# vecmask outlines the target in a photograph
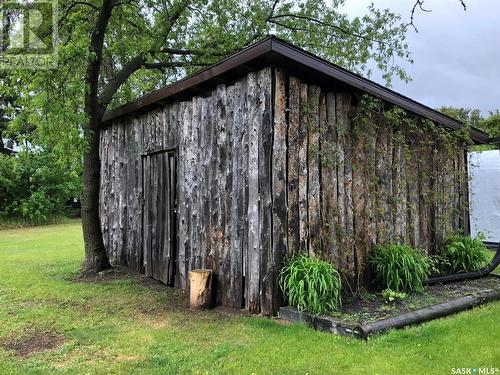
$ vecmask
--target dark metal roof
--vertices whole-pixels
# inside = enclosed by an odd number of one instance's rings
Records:
[[[183,100],[195,95],[204,93],[221,83],[229,83],[249,72],[268,66],[281,66],[300,78],[306,78],[310,82],[338,90],[348,90],[369,93],[389,103],[396,105],[422,117],[427,118],[454,130],[459,129],[464,125],[460,122],[414,100],[320,58],[274,36],[270,36],[230,56],[211,66],[185,78],[108,112],[104,115],[103,122],[107,124],[119,117],[137,112],[146,112],[154,108],[175,100]],[[478,143],[488,143],[488,135],[479,129],[471,128],[470,133],[473,140]]]

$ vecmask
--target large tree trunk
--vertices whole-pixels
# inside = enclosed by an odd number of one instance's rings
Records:
[[[99,193],[100,171],[99,144],[100,128],[102,115],[89,115],[89,121],[88,125],[85,129],[85,137],[87,141],[87,146],[83,160],[83,188],[81,201],[82,205],[82,221],[85,250],[85,257],[84,274],[88,275],[92,275],[111,267],[107,256],[102,237],[99,215]]]
[[[108,23],[111,16],[114,0],[103,0],[101,8],[91,38],[90,51],[91,55],[87,68],[85,80],[86,87],[85,98],[85,112],[89,121],[84,130],[84,136],[87,143],[87,147],[84,153],[83,166],[82,216],[85,253],[84,274],[89,275],[95,274],[110,267],[102,237],[99,215],[99,187],[100,173],[99,142],[101,123],[106,107],[99,100],[98,90],[104,38]]]

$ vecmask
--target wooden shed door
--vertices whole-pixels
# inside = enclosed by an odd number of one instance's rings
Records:
[[[164,151],[144,156],[142,161],[143,166],[143,262],[145,274],[168,285],[173,286],[176,259],[175,244],[176,233],[175,216],[176,167],[174,151]]]

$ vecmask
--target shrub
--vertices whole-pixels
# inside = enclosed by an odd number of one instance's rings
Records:
[[[486,248],[482,241],[484,239],[481,235],[476,238],[464,235],[452,235],[445,238],[444,251],[444,255],[448,260],[451,268],[451,272],[465,271],[466,272],[478,270],[486,264],[488,260],[486,253]]]
[[[430,270],[429,260],[417,250],[405,245],[389,244],[391,245],[377,245],[374,249],[370,258],[370,262],[373,266],[376,282],[385,289],[390,289],[394,291],[408,291],[419,292],[423,291],[423,281],[428,277]]]
[[[52,154],[43,151],[29,152],[23,151],[14,156],[7,156],[0,154],[0,223],[11,220],[33,224],[41,224],[53,218],[64,214],[66,202],[69,198],[79,197],[81,188],[81,181],[78,170],[60,165]]]
[[[290,259],[283,268],[279,275],[279,284],[288,301],[290,306],[296,308],[300,311],[307,310],[315,314],[319,314],[331,310],[335,310],[339,305],[341,301],[340,293],[341,289],[341,283],[340,276],[330,263],[303,254],[299,254]]]

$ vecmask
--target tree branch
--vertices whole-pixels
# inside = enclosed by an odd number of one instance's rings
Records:
[[[299,27],[287,25],[278,21],[271,19],[267,21],[278,26],[280,26],[287,29],[295,32],[300,31],[307,31],[307,29]]]
[[[432,10],[423,8],[424,0],[417,0],[413,6],[410,15],[410,22],[405,26],[412,26],[416,33],[417,32],[418,34],[418,30],[414,23],[415,13],[417,7],[420,8],[421,11],[426,12],[432,12]]]
[[[114,0],[103,0],[103,1],[91,38],[89,50],[90,50],[90,59],[88,63],[85,82],[86,84],[85,107],[87,115],[95,115],[97,111],[104,113],[104,107],[96,108],[98,104],[98,89],[102,60],[104,39],[107,28],[112,12]]]
[[[289,13],[285,13],[269,17],[268,22],[272,22],[277,19],[284,18],[292,18],[301,19],[313,22],[323,26],[329,27],[334,29],[346,35],[353,36],[357,38],[380,44],[388,45],[390,44],[382,40],[374,39],[365,36],[360,34],[351,32],[337,25],[332,24],[309,16],[297,14]],[[284,26],[284,24],[280,23],[281,27],[286,27],[292,30],[292,27]]]
[[[122,68],[107,84],[102,91],[98,98],[99,103],[105,108],[113,98],[115,94],[131,75],[142,67],[145,67],[147,54],[155,55],[164,49],[166,54],[169,49],[165,47],[158,47],[150,51],[141,52],[127,63]],[[189,4],[190,0],[183,0],[176,8],[175,6],[173,13],[167,18],[167,25],[164,31],[164,36],[166,38],[181,15]],[[111,10],[121,2],[117,0],[103,0],[111,3]],[[182,52],[178,54],[182,54],[187,51],[181,50],[173,50],[171,51]]]
[[[166,38],[170,32],[177,21],[182,14],[189,5],[191,1],[192,0],[183,0],[174,10],[173,14],[171,14],[168,18],[168,25],[166,28],[164,34]]]
[[[269,21],[270,19],[270,18],[274,16],[274,13],[276,9],[277,5],[280,0],[274,0],[273,4],[270,11],[268,18]]]
[[[168,62],[164,62],[144,63],[143,65],[144,68],[149,69],[172,68],[179,67],[201,67],[213,65],[210,63],[199,63],[187,62],[169,61]]]
[[[432,10],[424,8],[424,0],[416,0],[416,1],[412,7],[410,13],[410,22],[405,25],[408,26],[412,26],[414,30],[418,33],[419,32],[417,28],[414,23],[415,18],[415,14],[418,7],[422,12],[431,12]],[[467,10],[466,4],[465,0],[458,0],[465,11]]]
[[[71,10],[75,7],[79,5],[83,5],[88,6],[92,8],[97,11],[99,11],[99,8],[93,4],[83,1],[77,1],[70,4],[69,5],[66,9],[63,15],[58,21],[58,23],[59,27],[68,16]]]
[[[102,91],[99,97],[99,102],[105,107],[112,99],[114,95],[125,81],[136,71],[142,67],[145,62],[144,55],[140,54],[133,58],[110,80]]]
[[[99,97],[99,100],[103,106],[106,106],[112,99],[114,95],[125,81],[135,72],[141,68],[150,69],[156,69],[182,67],[207,66],[211,65],[210,63],[196,62],[197,63],[182,61],[170,61],[152,62],[150,63],[146,62],[144,55],[140,54],[129,61],[107,84]]]
[[[193,50],[180,49],[165,47],[164,47],[160,49],[159,52],[174,55],[199,55],[203,54],[199,51]]]

